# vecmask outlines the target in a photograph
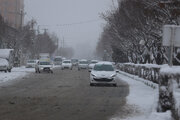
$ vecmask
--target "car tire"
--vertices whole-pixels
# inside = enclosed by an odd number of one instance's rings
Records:
[[[11,69],[9,69],[8,72],[11,72]]]
[[[113,84],[114,87],[117,87],[117,84]]]
[[[38,72],[39,73],[41,73],[39,69]]]
[[[53,73],[53,71],[51,70],[52,75]]]
[[[92,83],[90,83],[90,86],[94,86],[94,84]]]
[[[3,71],[6,73],[7,73],[7,70]]]

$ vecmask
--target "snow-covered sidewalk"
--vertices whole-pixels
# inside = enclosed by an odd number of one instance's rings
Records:
[[[17,68],[13,68],[11,73],[7,72],[8,73],[0,72],[0,84],[8,81],[14,80],[18,78],[22,78],[30,73],[34,72],[35,71],[34,68],[27,68],[23,67],[19,67]]]
[[[127,98],[127,104],[130,105],[134,105],[138,109],[138,113],[135,113],[130,116],[129,115],[126,119],[114,118],[111,120],[171,120],[171,112],[161,113],[157,113],[156,110],[158,98],[158,87],[154,88],[153,88],[147,85],[152,84],[152,83],[147,84],[147,83],[148,81],[126,73],[122,72],[119,72],[121,73],[117,76],[122,80],[125,81],[129,84],[130,88],[130,93],[128,97]],[[156,86],[156,85],[157,84],[153,85]]]

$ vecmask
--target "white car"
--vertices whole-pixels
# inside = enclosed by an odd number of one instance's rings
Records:
[[[94,67],[97,62],[98,64],[98,60],[92,60],[90,64],[89,65],[89,70],[92,70]]]
[[[69,69],[73,70],[72,69],[72,65],[71,60],[64,60],[62,63],[62,67],[61,68],[62,70],[66,68]]]
[[[54,65],[61,65],[63,60],[61,56],[55,56],[54,61]]]
[[[53,65],[50,60],[39,60],[37,64],[36,63],[35,72],[38,73],[44,72],[53,73]]]
[[[96,64],[95,65],[90,74],[90,86],[92,86],[100,84],[109,84],[115,86],[117,86],[116,80],[116,76],[118,71],[115,71],[115,70],[112,63],[110,62],[99,62]]]
[[[79,61],[78,66],[78,70],[83,69],[88,69],[88,61],[84,59],[83,59]]]
[[[26,68],[35,68],[36,63],[37,65],[37,60],[28,60],[26,64]]]
[[[7,60],[2,58],[0,58],[0,71],[4,71],[5,72],[9,71],[10,73],[8,66],[9,68],[9,64]]]

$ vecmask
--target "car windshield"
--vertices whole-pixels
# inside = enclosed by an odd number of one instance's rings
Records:
[[[62,63],[72,63],[69,61],[65,61]]]
[[[99,62],[96,61],[92,61],[91,64],[95,64]]]
[[[31,60],[32,61],[28,61],[28,63],[35,63],[35,61]]]
[[[40,62],[40,65],[50,65],[50,62]]]
[[[99,65],[95,65],[94,70],[97,71],[114,71],[114,69],[112,65],[102,64],[97,64]]]
[[[88,61],[80,61],[79,64],[88,64]]]
[[[78,62],[78,61],[79,60],[75,59],[70,60],[73,62],[71,63],[75,63]]]
[[[54,61],[62,61],[62,58],[55,58]]]

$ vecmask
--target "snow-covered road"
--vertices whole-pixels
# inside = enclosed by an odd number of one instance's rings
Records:
[[[112,120],[171,120],[171,112],[162,113],[158,113],[157,114],[156,109],[158,98],[158,87],[155,89],[149,86],[145,85],[144,81],[145,81],[149,82],[146,80],[144,80],[135,76],[123,72],[119,72],[121,73],[117,76],[122,80],[125,81],[129,84],[130,88],[130,93],[128,97],[127,98],[127,104],[131,105],[136,106],[138,112],[133,112],[135,113],[125,119],[121,119],[117,117],[115,118],[110,119]],[[157,84],[153,85],[156,86],[156,85]],[[151,84],[153,83],[148,83]]]
[[[17,68],[13,68],[11,73],[7,72],[8,73],[0,72],[0,84],[5,82],[14,80],[18,78],[21,78],[29,74],[30,73],[31,73],[35,71],[34,68],[27,68],[23,67],[19,67]]]

